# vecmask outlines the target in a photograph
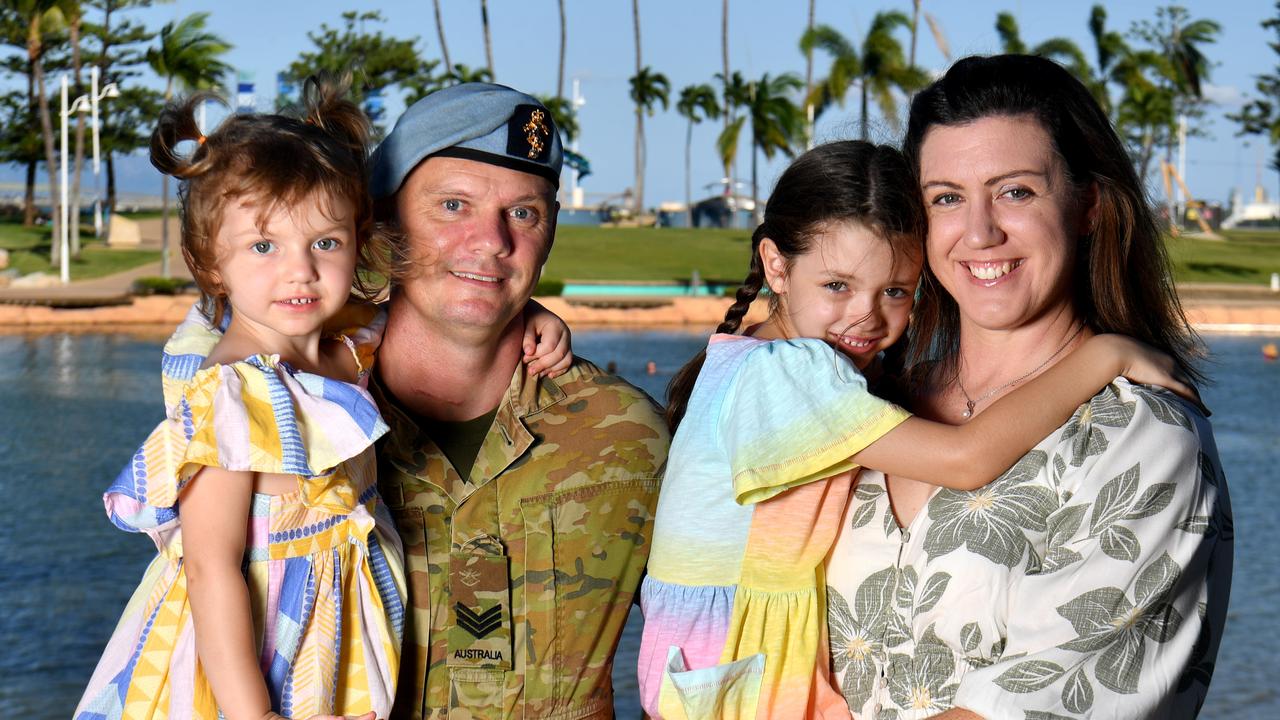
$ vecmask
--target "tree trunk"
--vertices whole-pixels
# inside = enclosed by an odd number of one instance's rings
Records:
[[[27,163],[26,185],[24,194],[23,223],[24,227],[33,227],[37,216],[35,205],[35,186],[38,162],[30,159]],[[28,60],[27,82],[29,87],[27,95],[28,107],[27,119],[30,121],[36,113],[36,98],[34,82],[35,73],[33,64]]]
[[[115,213],[117,205],[117,195],[116,180],[113,155],[108,151],[105,156],[106,179],[106,206],[105,210],[108,218],[108,227],[110,224],[110,216]]]
[[[447,74],[453,71],[453,67],[450,60],[446,44],[445,33],[443,29],[442,18],[440,6],[440,0],[434,0],[434,10],[436,23],[443,61],[445,66],[445,73]]]
[[[687,125],[686,145],[685,156],[685,185],[686,195],[687,223],[689,228],[693,228],[693,210],[691,188],[691,146],[693,122],[691,118]]]
[[[567,27],[564,0],[559,0],[558,4],[559,8],[560,33],[559,59],[556,92],[556,98],[563,98],[564,73],[565,65]]]
[[[636,113],[636,135],[635,156],[636,172],[633,203],[633,208],[637,221],[643,212],[644,174],[645,159],[644,112],[642,105],[637,104]]]
[[[101,28],[101,46],[98,61],[100,83],[110,82],[108,61],[109,57],[111,28],[111,17],[114,6],[108,2],[103,4],[103,20]],[[116,191],[113,159],[111,147],[107,145],[100,148],[107,175],[107,194],[103,210],[106,220],[104,227],[109,233],[110,219],[116,208]],[[110,116],[110,104],[106,103],[100,106],[99,121],[99,132],[101,136]]]
[[[861,103],[860,124],[861,126],[860,139],[864,141],[868,139],[868,101],[867,78],[863,77],[861,81]]]
[[[728,89],[730,81],[729,42],[729,0],[722,0],[722,69],[725,86],[725,130],[727,131],[733,120],[733,107],[728,95]],[[736,167],[736,158],[730,158],[726,171],[727,176],[724,190],[730,211],[730,217],[729,228],[737,228],[736,209],[732,200],[734,191],[734,178]]]
[[[1166,210],[1171,230],[1178,232],[1181,228],[1181,219],[1177,217],[1175,198],[1177,194],[1177,184],[1171,182],[1169,191],[1166,195]],[[1173,151],[1175,140],[1177,134],[1175,128],[1169,127],[1166,142],[1165,162],[1170,169],[1176,167],[1173,163]]]
[[[80,232],[80,204],[81,179],[84,157],[85,114],[77,112],[74,147],[74,164],[72,172],[70,195],[70,245],[73,258],[79,258],[81,249]],[[80,27],[81,19],[77,16],[70,25],[70,40],[72,51],[73,79],[76,98],[84,94],[81,75]]]
[[[634,210],[637,220],[643,212],[643,195],[645,154],[644,139],[643,104],[638,97],[636,103],[636,146],[635,153],[636,175],[633,202]],[[642,70],[641,33],[638,0],[632,0],[635,53],[636,77],[640,77]]]
[[[169,174],[162,174],[162,191],[161,198],[162,202],[161,253],[161,276],[166,279],[171,277],[170,256],[169,215]],[[167,81],[164,97],[166,106],[171,98],[174,80],[171,75]]]
[[[918,28],[921,0],[913,0],[913,11],[911,28],[909,60],[909,67],[915,67]]]
[[[31,33],[28,40],[28,51],[33,63],[43,141],[49,177],[50,204],[53,209],[51,226],[53,230],[51,257],[52,265],[61,261],[61,224],[59,208],[59,188],[55,166],[55,158],[53,142],[53,131],[44,84],[43,66],[40,57],[42,51],[39,40],[39,24],[37,20],[31,24]]]
[[[813,90],[812,79],[813,57],[812,48],[806,54],[805,95],[806,130],[806,149],[812,148],[815,131],[814,114],[810,99]],[[808,20],[807,29],[809,33],[813,31],[815,20],[815,6],[816,0],[809,0],[808,11]]]
[[[26,162],[26,185],[24,193],[23,218],[23,227],[30,227],[34,226],[36,216],[34,194],[34,189],[37,172],[37,162],[33,160]]]
[[[494,68],[488,15],[487,10],[487,0],[480,0],[483,34],[487,66],[492,80],[496,82],[496,74]]]
[[[758,194],[757,165],[757,150],[755,140],[755,129],[754,122],[752,127],[751,158],[751,176],[753,207],[752,213],[754,221],[757,225],[762,222],[762,210],[760,206]]]

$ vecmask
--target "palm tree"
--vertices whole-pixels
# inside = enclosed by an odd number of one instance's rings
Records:
[[[491,77],[495,77],[490,30],[487,8],[487,0],[480,0],[481,16],[487,68]]]
[[[574,141],[579,131],[579,125],[576,118],[576,111],[571,100],[562,97],[543,95],[534,95],[547,108],[553,123],[563,136],[563,142],[565,146]]]
[[[731,96],[732,87],[728,84],[733,77],[730,70],[729,51],[729,0],[722,0],[722,19],[721,26],[722,44],[722,71],[718,76],[724,84],[723,106],[724,110],[724,132],[727,132],[732,122],[732,110],[735,106],[735,98]],[[736,156],[730,156],[724,163],[726,178],[724,191],[731,199],[733,195],[733,187],[736,164]],[[736,227],[736,213],[730,215],[730,227]]]
[[[1115,65],[1131,51],[1121,34],[1115,31],[1106,29],[1107,12],[1103,5],[1094,5],[1091,10],[1088,26],[1094,42],[1097,69],[1095,79],[1089,86],[1095,97],[1110,116],[1114,114],[1114,107],[1107,86],[1112,77]]]
[[[813,106],[809,100],[812,94],[813,88],[812,78],[813,62],[812,47],[805,51],[806,62],[805,83],[805,110],[807,123],[806,128],[806,147],[812,147],[814,132],[814,117]],[[809,0],[808,7],[808,19],[806,32],[812,32],[815,24],[815,0]],[[914,56],[914,24],[913,26],[912,44]],[[919,0],[915,0],[917,9]]]
[[[634,198],[634,208],[637,216],[643,213],[643,204],[645,153],[644,117],[653,115],[655,106],[660,103],[664,110],[668,108],[670,84],[666,76],[659,72],[653,72],[650,67],[644,66],[630,80],[630,97],[636,105],[636,176]]]
[[[720,137],[726,141],[717,140],[717,146],[726,175],[725,194],[732,198],[733,194],[734,171],[736,167],[737,149],[737,133],[741,126],[738,109],[747,105],[750,93],[750,85],[737,70],[727,77],[717,72],[715,79],[719,81],[722,87],[724,103],[722,110],[726,125]],[[731,226],[736,226],[736,215],[731,215]],[[735,123],[739,129],[734,129]]]
[[[53,131],[44,79],[44,55],[46,51],[45,36],[52,29],[61,25],[64,21],[59,0],[6,0],[3,7],[17,18],[25,29],[26,40],[25,45],[30,76],[35,92],[49,179],[49,187],[51,206],[56,206],[59,189],[55,168]],[[60,235],[61,223],[58,211],[54,212],[52,221],[53,237],[51,262],[56,265],[61,259]]]
[[[191,90],[216,87],[231,68],[218,58],[231,49],[231,45],[216,35],[204,29],[209,13],[194,13],[175,23],[167,23],[160,31],[157,46],[147,50],[146,61],[157,74],[166,79],[164,102],[171,100],[176,85]],[[162,237],[161,270],[163,277],[170,277],[169,206],[169,177],[165,174],[162,179]]]
[[[1157,84],[1170,95],[1172,107],[1164,132],[1167,163],[1172,163],[1173,149],[1178,140],[1178,128],[1188,114],[1195,114],[1202,100],[1202,81],[1208,78],[1210,64],[1200,47],[1215,42],[1222,26],[1212,20],[1191,20],[1186,9],[1179,6],[1158,7],[1156,22],[1145,21],[1136,24],[1132,34],[1148,43],[1159,59],[1149,65],[1156,70]],[[1171,223],[1176,220],[1177,215],[1171,193],[1167,206]]]
[[[630,96],[636,107],[635,166],[636,176],[633,199],[634,211],[638,218],[644,211],[643,199],[645,155],[644,120],[645,115],[652,116],[656,104],[660,102],[665,110],[668,106],[670,84],[666,76],[661,73],[652,72],[650,68],[642,65],[640,18],[637,0],[632,0],[636,69],[636,73],[630,80]]]
[[[693,228],[693,212],[691,186],[691,143],[693,126],[700,123],[702,119],[717,119],[720,115],[720,108],[716,98],[715,90],[709,84],[697,84],[683,88],[676,106],[677,112],[688,120],[686,139],[685,162],[685,179],[686,203],[689,227]]]
[[[434,8],[435,18],[444,66],[447,70],[452,67],[448,52],[447,47],[440,6],[440,0],[434,0]]]
[[[802,51],[817,47],[833,57],[832,65],[827,77],[819,82],[808,101],[813,103],[816,117],[834,102],[842,106],[846,92],[855,83],[859,85],[861,96],[861,139],[868,137],[868,101],[873,96],[885,118],[896,128],[898,124],[896,102],[892,92],[895,87],[907,93],[924,86],[928,79],[924,71],[908,63],[903,48],[893,34],[897,28],[911,28],[911,19],[901,12],[877,12],[859,51],[839,32],[827,25],[820,25],[802,35],[800,47]]]
[[[804,117],[800,110],[786,95],[803,87],[803,81],[794,74],[786,73],[772,78],[766,72],[760,80],[748,84],[747,114],[735,121],[721,137],[722,153],[728,148],[722,146],[732,143],[735,151],[743,122],[749,118],[751,122],[751,172],[752,196],[755,208],[756,222],[760,222],[762,211],[758,193],[757,150],[764,153],[766,159],[772,159],[776,152],[780,151],[790,157],[794,155],[794,147],[802,143],[804,135]]]
[[[997,15],[996,30],[1002,41],[1002,48],[1005,53],[1028,54],[1035,55],[1056,61],[1063,65],[1083,83],[1089,85],[1093,80],[1093,74],[1083,51],[1071,40],[1061,37],[1055,37],[1040,43],[1029,49],[1020,37],[1020,30],[1016,19],[1011,13],[1002,12]]]
[[[80,203],[81,179],[84,157],[85,115],[77,112],[74,145],[74,157],[69,198],[71,208],[69,233],[70,239],[70,251],[73,258],[80,257]],[[83,9],[78,2],[67,0],[61,3],[69,32],[69,40],[72,56],[72,85],[74,95],[79,98],[84,92],[81,76],[82,67],[80,42],[83,19]]]

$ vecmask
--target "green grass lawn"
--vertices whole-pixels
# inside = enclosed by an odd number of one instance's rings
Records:
[[[750,250],[750,230],[651,228],[603,228],[580,226],[563,226],[558,229],[554,247],[543,277],[550,280],[611,280],[664,281],[687,280],[695,269],[703,279],[739,280],[747,274]]]
[[[688,279],[695,268],[704,279],[739,280],[747,273],[750,238],[747,230],[599,228],[566,226],[559,229],[555,246],[543,277],[553,280],[644,280],[663,281]],[[1224,241],[1190,237],[1170,238],[1169,250],[1177,281],[1267,284],[1272,272],[1280,272],[1280,231],[1229,231]]]
[[[158,260],[159,251],[115,250],[107,248],[101,243],[92,239],[92,228],[82,228],[82,240],[84,244],[80,256],[71,260],[69,267],[72,280],[92,279],[131,269],[139,265]],[[57,275],[59,268],[50,264],[50,244],[51,228],[47,226],[26,228],[19,223],[0,223],[0,247],[10,252],[10,266],[25,274],[39,271]]]
[[[746,230],[651,228],[603,228],[565,225],[558,230],[556,243],[543,277],[548,280],[665,281],[687,280],[695,269],[704,280],[738,281],[747,273],[751,234]],[[1280,272],[1280,231],[1230,231],[1222,241],[1185,237],[1169,239],[1169,249],[1178,282],[1213,282],[1267,284],[1272,272]],[[15,223],[0,223],[0,248],[9,249],[11,266],[24,273],[37,271],[56,272],[49,264],[49,227],[25,228]],[[91,240],[71,266],[72,279],[93,278],[125,270],[159,259],[157,251],[111,250]],[[82,237],[91,238],[91,230]]]
[[[1179,282],[1201,282],[1267,284],[1272,273],[1280,272],[1280,231],[1227,231],[1223,233],[1225,240],[1210,240],[1194,237],[1179,237],[1169,239],[1169,253],[1174,266],[1175,279]]]

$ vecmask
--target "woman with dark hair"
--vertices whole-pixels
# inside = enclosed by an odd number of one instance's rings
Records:
[[[830,643],[834,670],[851,710],[860,717],[927,718],[1194,717],[1204,699],[1225,620],[1231,573],[1233,531],[1227,493],[1210,426],[1200,410],[1168,393],[1116,379],[1000,478],[976,492],[952,491],[901,477],[864,472],[828,561]],[[1200,347],[1179,306],[1156,222],[1122,143],[1087,89],[1055,63],[1038,57],[1008,55],[963,59],[913,100],[904,150],[916,171],[929,217],[926,263],[908,356],[911,410],[927,418],[961,425],[1098,333],[1124,333],[1165,351],[1193,378]]]

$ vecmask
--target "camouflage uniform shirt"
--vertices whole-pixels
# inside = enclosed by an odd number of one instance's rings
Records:
[[[496,718],[613,718],[612,657],[648,555],[656,494],[670,439],[657,407],[644,392],[578,358],[569,372],[554,380],[530,378],[518,367],[467,479],[461,478],[432,440],[407,415],[374,389],[391,430],[381,448],[379,484],[404,539],[412,612],[406,623],[402,670],[393,717],[460,720]]]

